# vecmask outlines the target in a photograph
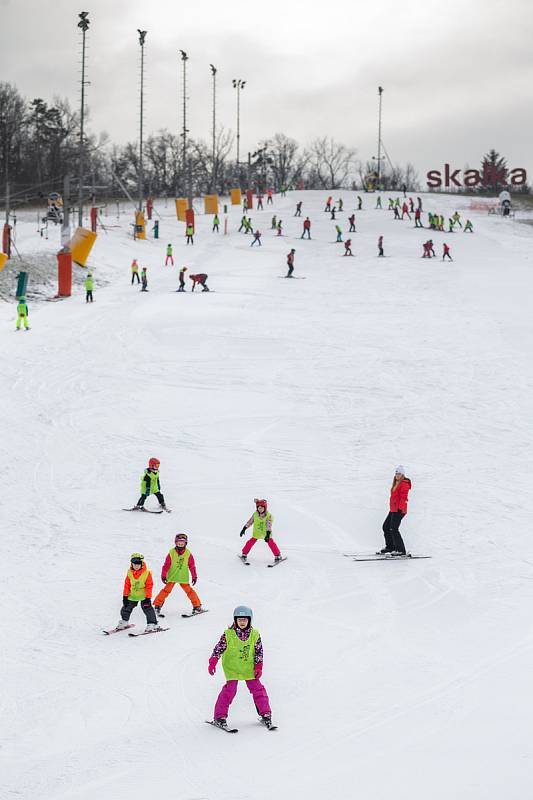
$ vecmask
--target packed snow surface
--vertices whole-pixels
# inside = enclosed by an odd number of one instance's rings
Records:
[[[515,221],[468,210],[468,200],[423,194],[425,225],[428,209],[472,218],[475,234],[418,231],[365,196],[352,239],[353,258],[345,258],[324,205],[328,192],[292,192],[250,217],[263,234],[263,247],[250,247],[251,237],[237,233],[241,209],[229,207],[228,235],[211,233],[212,218],[198,213],[195,246],[185,246],[184,226],[160,200],[160,240],[132,241],[132,213],[117,215],[111,206],[91,256],[95,303],[86,306],[82,283],[76,282],[72,298],[54,303],[29,299],[31,331],[15,333],[15,301],[0,304],[3,599],[1,650],[0,797],[27,800],[128,800],[133,796],[195,800],[359,798],[363,800],[481,800],[525,798],[530,792],[533,651],[532,440],[532,229]],[[143,551],[159,591],[161,565],[178,531],[187,531],[200,576],[196,588],[209,613],[191,621],[180,618],[191,606],[178,586],[166,603],[168,632],[141,639],[100,634],[119,619],[123,582],[132,551]],[[230,737],[206,725],[224,677],[207,675],[207,659],[238,604],[250,605],[265,648],[263,679],[279,729],[271,734],[259,726],[249,692],[241,685],[228,720],[240,733]],[[413,485],[402,531],[408,549],[433,558],[407,562],[354,563],[342,553],[372,553],[381,546],[390,486],[396,464],[405,464]],[[268,547],[257,543],[248,568],[237,561],[241,527],[254,509],[253,497],[267,497],[274,520],[274,537],[288,560],[272,571]],[[121,510],[137,501],[140,477],[151,455],[160,458],[162,488],[172,515],[129,514]],[[18,215],[17,247],[21,253],[52,253],[59,248],[59,230],[41,240],[31,216]],[[180,265],[208,274],[211,293],[175,293]],[[129,284],[132,257],[148,267],[149,293]],[[298,199],[313,222],[311,241],[301,241],[302,220],[292,216]],[[346,239],[356,195],[343,190],[344,212],[338,216]],[[289,248],[296,248],[295,275],[307,280],[283,280]],[[423,261],[421,242],[432,235],[438,258]],[[269,228],[272,212],[284,220],[282,238]],[[175,267],[163,267],[167,243],[173,243]],[[442,242],[450,244],[454,263],[441,262]],[[386,259],[377,258],[378,235],[383,234]],[[138,629],[146,622],[139,608],[131,616]],[[15,280],[7,266],[0,281]]]

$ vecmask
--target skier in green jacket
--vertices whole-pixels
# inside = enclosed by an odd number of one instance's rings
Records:
[[[94,286],[92,273],[90,271],[87,275],[85,282],[86,296],[86,303],[90,301],[92,304],[93,300],[93,286]]]
[[[141,496],[133,510],[144,511],[144,504],[147,498],[151,495],[155,495],[159,502],[161,510],[169,511],[166,506],[164,497],[161,491],[159,476],[159,471],[160,461],[156,458],[150,458],[149,463],[141,479]]]
[[[17,310],[17,317],[16,330],[19,330],[23,321],[25,330],[29,330],[28,317],[28,308],[25,296],[21,296],[18,301]]]

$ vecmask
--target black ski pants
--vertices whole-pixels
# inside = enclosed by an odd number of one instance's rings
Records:
[[[131,283],[133,285],[136,279],[137,284],[141,283],[140,282],[140,278],[138,273],[137,272],[133,272],[132,274],[132,278]]]
[[[93,297],[92,290],[86,290],[86,302],[93,302]]]
[[[164,497],[161,492],[156,492],[154,493],[155,497],[159,500],[160,505],[164,506],[165,502]],[[137,506],[144,506],[144,504],[148,496],[143,494],[139,499],[137,502]]]
[[[156,615],[150,599],[147,599],[140,601],[142,610],[146,617],[147,623],[158,624]],[[120,612],[121,618],[125,621],[129,621],[133,609],[138,605],[139,601],[134,601],[127,598],[123,598],[123,605]]]
[[[405,515],[400,511],[390,512],[389,513],[384,522],[382,528],[385,538],[385,544],[388,551],[396,551],[405,554],[405,546],[399,530],[400,525]]]

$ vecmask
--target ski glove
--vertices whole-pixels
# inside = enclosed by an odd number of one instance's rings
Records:
[[[208,670],[209,674],[213,676],[215,673],[218,660],[216,657],[211,657],[209,660]]]
[[[240,537],[244,536],[246,532],[246,527],[245,528],[244,526],[240,532]]]
[[[262,662],[260,662],[255,664],[254,672],[255,676],[256,679],[260,679],[262,675],[262,672],[263,666]]]
[[[270,540],[271,536],[271,531],[267,531],[266,535],[265,536],[265,542],[268,542]]]
[[[197,581],[197,577],[196,577],[192,579],[192,585],[195,586]]]
[[[162,576],[161,575],[161,579],[164,584],[168,583],[167,582],[167,578]]]

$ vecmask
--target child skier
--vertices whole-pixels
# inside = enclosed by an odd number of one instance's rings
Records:
[[[309,218],[310,217],[306,217],[303,224],[303,232],[301,236],[301,239],[303,239],[307,233],[307,239],[311,239],[311,222]]]
[[[18,301],[17,308],[17,317],[16,330],[20,330],[21,324],[23,321],[25,330],[29,330],[28,317],[28,308],[25,296],[20,296]]]
[[[296,210],[294,216],[296,217],[300,217],[301,215],[302,205],[302,201],[298,201],[296,205]]]
[[[272,538],[272,530],[273,518],[267,510],[267,501],[263,499],[255,499],[256,510],[240,531],[240,536],[243,537],[249,527],[253,525],[252,537],[244,544],[240,558],[246,562],[248,554],[259,538],[263,539],[268,545],[275,558],[275,562],[281,561],[282,557],[278,546]]]
[[[179,287],[176,291],[181,292],[187,291],[185,289],[185,272],[189,269],[185,266],[180,269],[179,276]]]
[[[169,242],[166,249],[166,253],[165,266],[167,266],[169,261],[171,262],[172,266],[174,266],[173,253],[173,249],[171,244]]]
[[[130,567],[127,572],[123,589],[123,604],[120,612],[121,618],[116,626],[119,630],[129,626],[129,620],[132,612],[139,602],[146,617],[147,624],[145,630],[147,632],[153,632],[160,629],[157,620],[151,601],[153,582],[152,574],[144,562],[144,556],[140,553],[132,553],[130,561]]]
[[[273,203],[273,190],[271,189],[270,188],[267,192],[267,205],[272,205]]]
[[[86,303],[93,302],[93,286],[94,286],[92,273],[90,271],[87,275],[85,282],[86,296]]]
[[[197,581],[197,574],[193,555],[187,547],[188,539],[187,534],[181,533],[175,536],[175,547],[171,549],[166,557],[161,573],[161,580],[165,585],[154,600],[154,608],[157,615],[162,616],[160,612],[167,598],[176,584],[180,585],[192,604],[192,613],[196,614],[202,611],[201,602],[197,594],[191,586],[189,579],[189,572],[193,587]]]
[[[253,245],[257,243],[260,246],[262,246],[261,237],[261,232],[257,229],[253,235],[253,239],[250,245],[251,246],[255,246]]]
[[[219,226],[220,222],[219,220],[218,213],[214,215],[213,223],[212,232],[219,232]]]
[[[345,251],[343,255],[346,256],[353,256],[353,254],[351,248],[351,239],[347,239],[344,243]]]
[[[332,197],[330,196],[329,196],[326,203],[325,207],[324,212],[331,212],[332,201]]]
[[[194,229],[193,225],[190,224],[186,226],[186,245],[190,244],[194,245]]]
[[[420,208],[416,208],[415,213],[415,227],[423,227],[423,225],[421,221],[421,212]]]
[[[139,272],[138,264],[136,259],[133,259],[131,266],[131,274],[132,272],[131,284],[133,285],[136,279],[137,284],[139,284],[140,283]]]
[[[342,230],[339,225],[336,225],[335,228],[337,236],[336,241],[336,243],[342,243]]]
[[[464,231],[462,232],[469,232],[473,233],[473,227],[472,223],[468,218],[465,223]]]
[[[294,269],[294,259],[295,249],[291,249],[291,250],[287,256],[287,260],[288,272],[286,276],[288,278],[292,278],[292,276]]]
[[[159,502],[161,510],[169,511],[166,506],[164,497],[161,491],[159,475],[159,471],[160,461],[156,458],[150,458],[149,463],[141,479],[141,495],[134,509],[138,511],[144,511],[144,504],[149,495],[154,495]]]
[[[143,292],[148,291],[147,286],[147,268],[143,267],[141,271],[141,291]]]
[[[355,214],[353,214],[347,218],[350,224],[349,232],[356,232],[355,223]]]
[[[445,243],[443,243],[443,252],[442,261],[444,261],[446,257],[451,261],[453,261],[453,260],[450,254],[450,247]]]
[[[378,255],[379,257],[383,257],[384,255],[383,242],[383,235],[380,235],[378,239]]]
[[[192,289],[193,293],[195,289],[197,283],[202,286],[202,292],[206,292],[210,291],[208,287],[206,282],[208,277],[208,275],[204,273],[199,273],[201,274],[197,274],[189,276],[193,282]]]
[[[219,694],[215,705],[213,725],[227,730],[227,718],[230,706],[236,694],[239,680],[244,680],[253,698],[256,709],[261,718],[261,722],[269,729],[272,725],[269,699],[265,688],[261,682],[263,663],[263,648],[259,631],[252,627],[253,612],[248,606],[237,606],[233,613],[233,624],[224,631],[213,651],[208,663],[208,673],[213,676],[220,658],[225,676],[226,682]]]
[[[247,220],[246,215],[243,215],[241,219],[240,228],[239,226],[238,232],[241,232],[243,229],[245,233],[246,232],[247,224]]]
[[[281,236],[282,234],[282,220],[280,219],[277,224],[277,236]]]
[[[273,215],[271,222],[271,229],[276,229],[277,225],[277,219],[276,215]]]
[[[407,513],[408,495],[412,485],[410,479],[405,477],[405,467],[400,465],[396,468],[390,492],[389,512],[383,524],[382,528],[385,538],[385,546],[380,552],[380,554],[405,555],[406,551],[402,537],[399,531],[399,527],[404,517]]]

